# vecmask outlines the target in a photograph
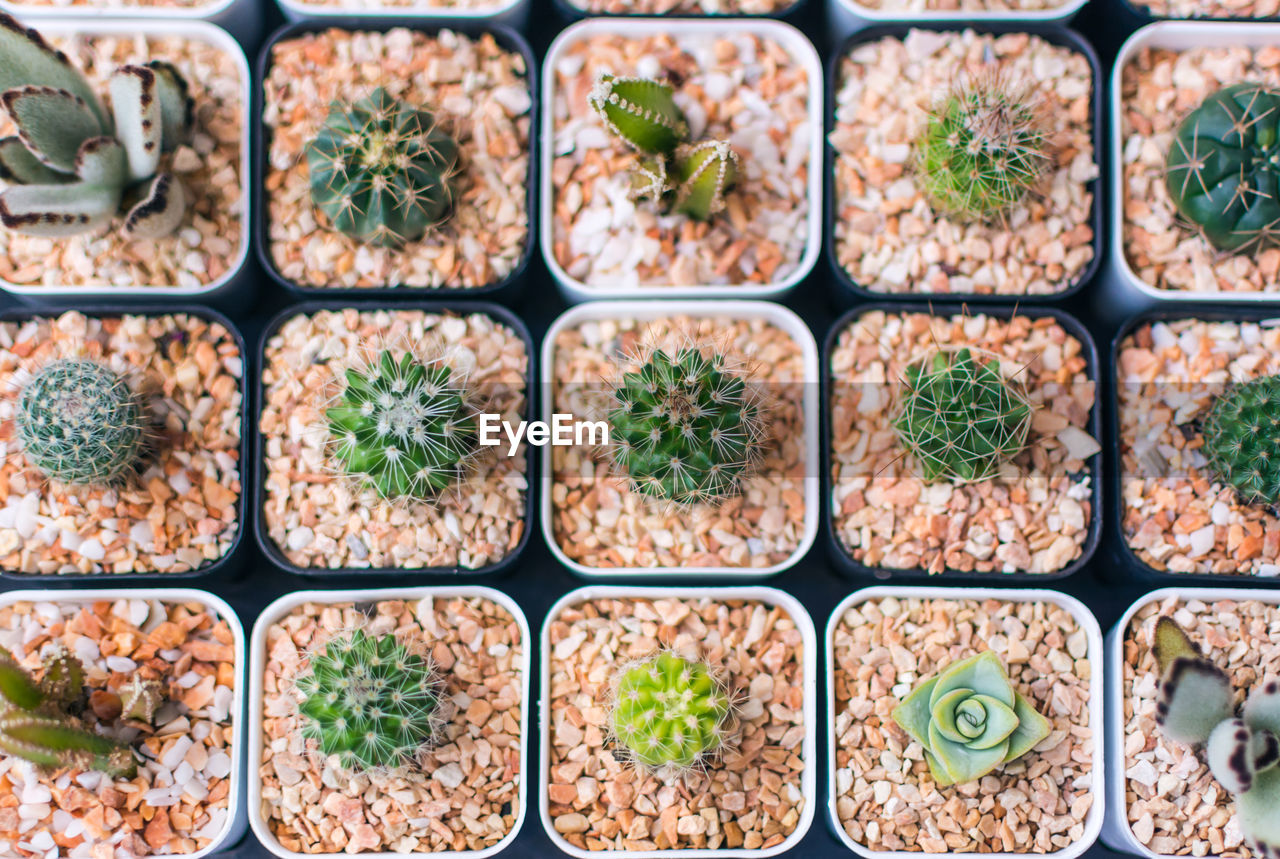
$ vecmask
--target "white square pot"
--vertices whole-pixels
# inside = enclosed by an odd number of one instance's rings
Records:
[[[292,0],[276,0],[288,21],[295,22],[306,20],[350,17],[375,22],[388,19],[401,20],[420,18],[439,24],[467,20],[484,20],[505,23],[517,29],[523,28],[528,18],[530,0],[495,0],[480,6],[465,7],[421,4],[403,6],[375,5],[357,0],[343,0],[340,5],[324,6]]]
[[[1143,845],[1134,834],[1128,820],[1128,809],[1126,799],[1126,773],[1124,749],[1124,703],[1126,696],[1124,685],[1124,644],[1126,632],[1134,616],[1148,604],[1162,602],[1172,597],[1185,601],[1194,599],[1207,603],[1223,600],[1243,601],[1250,600],[1280,606],[1280,591],[1259,589],[1195,588],[1171,587],[1150,592],[1136,601],[1106,634],[1106,752],[1112,765],[1107,774],[1106,789],[1108,810],[1101,840],[1111,849],[1149,859],[1163,859],[1167,854],[1158,853]]]
[[[1093,846],[1103,827],[1105,809],[1104,794],[1100,788],[1106,777],[1106,759],[1103,740],[1104,727],[1103,638],[1098,622],[1090,610],[1079,600],[1057,591],[1042,589],[1015,589],[879,586],[859,590],[844,599],[834,610],[828,622],[825,639],[826,673],[827,809],[830,828],[847,848],[865,859],[919,859],[923,854],[917,852],[872,850],[848,837],[837,815],[836,756],[835,726],[836,714],[834,635],[844,613],[853,607],[871,600],[892,597],[901,599],[994,600],[1009,602],[1045,602],[1061,607],[1071,614],[1085,632],[1088,640],[1087,654],[1091,667],[1089,686],[1089,722],[1093,730],[1092,790],[1094,801],[1086,817],[1084,836],[1069,847],[1047,854],[992,852],[984,855],[993,859],[1026,859],[1031,856],[1043,855],[1057,859],[1076,859]]]
[[[283,859],[305,859],[317,855],[292,851],[282,846],[262,817],[262,783],[257,775],[262,765],[264,689],[264,672],[267,659],[267,632],[270,626],[302,604],[311,603],[326,605],[348,602],[376,602],[392,600],[417,601],[428,597],[439,599],[480,597],[500,605],[510,613],[519,627],[524,652],[521,664],[521,716],[520,749],[521,759],[525,761],[530,737],[529,708],[532,641],[526,617],[516,602],[505,594],[492,588],[477,586],[440,586],[436,587],[297,591],[279,598],[265,607],[254,624],[251,634],[249,668],[248,755],[247,772],[253,773],[248,789],[249,823],[255,836],[269,852]],[[519,810],[512,829],[500,842],[481,850],[443,851],[433,855],[479,859],[495,855],[510,845],[522,828],[526,816],[528,775],[521,772],[518,789]],[[396,859],[406,854],[385,851],[361,853],[372,859]]]
[[[139,16],[135,19],[100,18],[77,9],[75,18],[64,15],[31,21],[43,35],[52,36],[173,37],[210,44],[229,55],[237,66],[241,79],[241,98],[243,117],[240,145],[241,221],[241,238],[239,246],[225,273],[214,281],[198,287],[164,286],[117,286],[106,284],[75,286],[49,286],[11,283],[0,278],[0,289],[13,294],[37,298],[98,298],[116,301],[122,298],[208,298],[226,288],[240,275],[249,254],[252,231],[249,203],[252,195],[252,165],[250,131],[255,121],[252,114],[252,76],[245,54],[238,41],[218,26],[201,20],[172,20],[172,16]]]
[[[548,49],[543,65],[540,164],[539,240],[543,258],[565,297],[572,302],[602,299],[651,298],[777,298],[793,289],[814,267],[821,249],[822,233],[824,76],[819,56],[810,40],[793,26],[775,20],[731,17],[718,19],[612,17],[586,19],[563,30]],[[772,40],[782,46],[805,71],[809,82],[808,99],[808,122],[811,130],[808,155],[806,247],[794,272],[777,282],[765,284],[611,287],[591,286],[569,275],[554,257],[554,224],[555,186],[553,180],[556,88],[554,71],[562,53],[573,43],[601,35],[616,35],[628,38],[642,38],[654,35],[724,35],[729,30]]]
[[[633,301],[592,302],[571,308],[559,316],[550,326],[543,340],[540,359],[541,379],[541,419],[550,423],[555,407],[553,389],[556,380],[554,366],[556,338],[561,331],[588,321],[611,319],[631,319],[643,321],[682,315],[698,318],[725,317],[740,320],[762,319],[789,333],[801,348],[805,370],[803,403],[806,474],[804,479],[805,529],[800,543],[790,557],[778,564],[759,568],[723,567],[632,567],[604,568],[588,566],[569,558],[560,547],[554,532],[555,509],[552,498],[554,475],[551,445],[541,447],[540,523],[545,541],[558,561],[578,575],[600,579],[625,577],[633,580],[638,576],[668,579],[692,576],[750,579],[757,579],[776,574],[794,565],[808,552],[816,537],[820,512],[819,377],[817,346],[810,329],[794,312],[780,305],[763,301],[687,301]]]
[[[796,846],[808,832],[815,815],[816,792],[817,650],[816,632],[808,612],[798,600],[783,591],[767,587],[688,588],[588,586],[569,592],[549,609],[541,632],[540,665],[541,699],[539,703],[539,810],[544,829],[552,842],[565,853],[583,859],[680,859],[684,857],[750,857],[757,859],[782,854]],[[550,628],[565,608],[575,604],[600,598],[748,600],[779,607],[786,611],[802,635],[804,718],[805,736],[801,746],[801,756],[805,765],[801,779],[801,793],[806,803],[795,829],[782,843],[766,849],[727,848],[717,849],[688,848],[647,851],[620,850],[600,851],[583,850],[571,844],[555,829],[549,813],[549,778],[551,735],[551,655]]]
[[[1058,24],[1064,26],[1076,15],[1088,0],[1068,0],[1055,8],[1027,10],[1002,10],[980,11],[968,9],[903,11],[874,8],[864,5],[856,0],[826,0],[826,18],[833,36],[837,42],[856,31],[872,25],[885,24],[931,25],[953,23],[962,26],[982,27],[987,25],[1022,24]]]
[[[172,21],[205,20],[228,30],[245,44],[254,44],[261,30],[261,0],[211,0],[191,6],[148,6],[112,4],[91,0],[82,5],[38,5],[15,0],[0,0],[0,9],[42,29],[42,19],[63,17],[74,15],[78,20],[119,19],[132,19],[144,28],[153,22]]]
[[[184,859],[203,859],[237,843],[244,835],[248,826],[245,800],[244,715],[245,696],[243,691],[246,648],[243,626],[233,609],[219,597],[202,590],[182,588],[116,589],[69,590],[16,590],[0,594],[0,607],[20,602],[46,602],[58,605],[75,605],[105,601],[132,600],[151,600],[167,603],[197,602],[203,605],[226,621],[234,639],[236,683],[230,711],[232,724],[230,788],[227,801],[228,814],[221,833],[203,849],[186,855]]]

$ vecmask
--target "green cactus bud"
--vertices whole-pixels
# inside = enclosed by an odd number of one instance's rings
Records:
[[[731,700],[724,686],[704,663],[690,661],[669,652],[662,652],[622,672],[616,682],[610,724],[615,740],[640,765],[656,769],[682,771],[702,765],[724,745],[731,717]]]
[[[1234,385],[1214,400],[1201,424],[1204,443],[1202,452],[1216,481],[1233,488],[1246,503],[1267,505],[1280,504],[1280,375],[1260,378]]]
[[[689,133],[687,121],[675,103],[673,90],[669,85],[648,79],[633,77],[618,77],[601,72],[587,98],[588,104],[599,114],[610,131],[641,153],[666,156],[672,154],[678,145],[686,141]]]
[[[683,147],[678,155],[677,168],[678,183],[676,187],[675,210],[687,215],[697,221],[708,221],[710,217],[726,208],[725,194],[732,188],[738,177],[738,156],[727,141],[705,141],[694,146]]]
[[[119,690],[121,702],[122,718],[144,722],[150,724],[154,722],[155,714],[164,701],[160,684],[154,680],[144,680],[135,675]]]
[[[304,722],[303,736],[316,742],[324,756],[338,755],[342,766],[348,770],[395,769],[414,763],[422,751],[429,748],[440,738],[443,728],[442,701],[445,683],[429,661],[409,651],[392,633],[374,637],[358,629],[330,639],[322,650],[311,655],[309,667],[297,679],[296,688],[304,697],[298,708]]]
[[[1280,92],[1251,82],[1227,86],[1211,94],[1178,124],[1166,161],[1165,185],[1179,214],[1200,230],[1205,239],[1218,250],[1234,252],[1274,245],[1280,240],[1280,200],[1276,193],[1280,172]]]
[[[394,247],[421,240],[426,233],[448,222],[461,191],[460,149],[456,141],[442,129],[433,113],[405,105],[381,87],[353,105],[335,103],[315,139],[306,148],[313,204],[331,220],[334,229],[372,246]]]
[[[32,465],[48,477],[71,485],[113,485],[135,472],[147,445],[143,402],[119,374],[91,360],[64,359],[51,362],[36,373],[20,392],[15,415],[15,436],[19,446]]]
[[[41,690],[49,700],[61,706],[65,706],[78,701],[82,696],[85,680],[83,667],[80,661],[59,644],[49,651],[43,659],[44,670],[40,684]]]
[[[950,665],[937,675],[916,687],[892,712],[892,718],[910,737],[922,746],[934,780],[941,787],[973,781],[1022,756],[1049,736],[1052,727],[1025,696],[1014,689],[998,656],[988,651]]]

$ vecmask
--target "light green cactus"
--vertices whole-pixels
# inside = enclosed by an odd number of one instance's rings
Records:
[[[671,652],[663,651],[624,670],[615,682],[610,726],[615,740],[641,766],[663,771],[667,775],[679,774],[704,764],[724,746],[732,716],[732,701],[724,685],[706,664],[685,659]]]

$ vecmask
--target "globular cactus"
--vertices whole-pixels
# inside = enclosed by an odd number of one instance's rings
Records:
[[[614,463],[636,491],[662,501],[680,504],[717,504],[739,493],[743,480],[755,470],[769,440],[767,403],[755,388],[725,366],[724,357],[688,345],[672,351],[656,349],[634,369],[622,374],[611,389],[612,407],[609,414],[611,454]]]
[[[392,770],[414,764],[420,753],[435,744],[442,734],[444,681],[429,660],[412,652],[389,633],[375,637],[357,629],[330,639],[323,649],[311,655],[309,666],[296,680],[296,688],[304,697],[298,708],[303,721],[303,737],[315,741],[324,756],[338,755],[341,765],[349,771]]]
[[[461,482],[479,447],[476,409],[471,405],[469,390],[453,369],[441,361],[425,362],[406,352],[398,360],[390,350],[383,350],[366,368],[346,370],[346,386],[336,404],[326,410],[333,456],[348,474],[354,475],[384,498],[430,499]]]
[[[1205,744],[1206,758],[1214,778],[1234,796],[1241,829],[1246,839],[1262,858],[1280,855],[1280,681],[1274,677],[1252,690],[1238,716],[1229,675],[1207,657],[1173,618],[1162,615],[1156,625],[1153,650],[1160,676],[1157,721],[1166,737],[1186,745]]]
[[[443,225],[451,216],[462,189],[459,144],[440,126],[433,113],[404,104],[379,86],[372,94],[351,105],[334,104],[322,127],[306,148],[312,201],[329,218],[335,229],[366,244],[393,248],[421,240],[428,232]]]
[[[1232,252],[1259,249],[1280,243],[1280,130],[1280,92],[1251,82],[1228,86],[1211,94],[1179,123],[1166,158],[1165,185],[1179,214],[1198,229],[1207,241],[1218,250]]]
[[[984,481],[996,475],[1001,465],[1025,448],[1033,416],[1032,406],[1016,385],[1002,374],[997,358],[979,360],[968,347],[953,351],[936,351],[931,358],[907,368],[895,428],[903,448],[910,454],[928,482],[944,479],[960,482]]]
[[[1269,376],[1234,385],[1214,400],[1201,424],[1204,442],[1202,450],[1216,481],[1232,487],[1245,502],[1267,505],[1280,504],[1280,376]]]
[[[665,650],[622,671],[615,682],[609,726],[615,740],[638,765],[671,775],[704,765],[726,744],[733,716],[732,700],[724,684],[705,663],[688,660]]]
[[[1002,662],[992,651],[986,651],[949,665],[934,677],[918,685],[892,712],[892,718],[910,737],[921,745],[934,780],[939,787],[971,782],[1027,753],[1051,734],[1051,725],[1025,696],[1013,688]]]
[[[65,359],[54,361],[39,370],[20,392],[14,419],[16,442],[27,459],[45,476],[72,485],[115,485],[134,473],[145,452],[147,436],[143,402],[121,375],[91,360]]]
[[[939,213],[970,220],[987,221],[1004,218],[1027,194],[1040,186],[1050,165],[1049,138],[1042,104],[1032,89],[1018,85],[1002,74],[985,73],[965,77],[954,90],[931,109],[924,129],[916,144],[916,170],[920,190]]]
[[[158,61],[118,68],[109,80],[112,110],[109,115],[86,80],[62,53],[50,47],[36,31],[27,29],[8,14],[0,14],[0,105],[19,132],[0,140],[0,177],[8,186],[0,194],[0,224],[13,231],[34,236],[56,238],[94,231],[110,223],[127,199],[122,230],[129,239],[150,239],[168,235],[181,223],[187,202],[184,188],[172,174],[159,171],[161,155],[187,139],[193,122],[193,104],[186,81],[172,64]]]

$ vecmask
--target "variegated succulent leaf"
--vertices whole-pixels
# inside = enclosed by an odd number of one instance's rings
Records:
[[[1280,679],[1272,678],[1253,690],[1246,701],[1242,713],[1245,722],[1254,730],[1267,730],[1280,737]]]
[[[1215,727],[1234,716],[1235,708],[1230,680],[1223,670],[1201,654],[1200,649],[1173,618],[1164,615],[1156,623],[1153,651],[1161,673],[1156,718],[1164,733],[1175,741],[1191,745],[1207,742]]]
[[[609,130],[640,152],[652,155],[669,155],[688,139],[689,127],[684,115],[675,103],[673,90],[670,85],[649,79],[637,77],[619,77],[601,72],[587,98],[588,104],[598,113]]]
[[[15,185],[0,192],[0,224],[10,230],[35,237],[61,238],[92,231],[108,224],[118,209],[122,191],[121,187],[104,187],[81,182],[50,185]]]
[[[145,239],[161,238],[173,232],[182,223],[187,203],[187,195],[182,183],[171,173],[160,173],[145,186],[145,192],[141,200],[126,213],[123,230],[130,238]]]
[[[727,141],[709,140],[693,146],[682,147],[677,156],[675,210],[699,221],[705,221],[726,208],[726,194],[737,181],[739,157]]]
[[[1280,856],[1280,766],[1274,766],[1257,774],[1252,789],[1235,797],[1241,828],[1257,855],[1269,859]]]
[[[101,136],[107,131],[84,99],[65,90],[28,85],[9,89],[0,94],[0,103],[18,131],[18,137],[36,159],[47,167],[62,173],[74,173],[80,146],[87,140]]]
[[[159,102],[162,123],[161,148],[163,152],[170,152],[189,138],[194,122],[194,101],[190,94],[190,87],[181,72],[171,63],[161,60],[152,60],[145,65],[155,76],[155,94]]]
[[[66,55],[50,46],[37,31],[27,28],[11,15],[0,13],[0,93],[27,86],[46,87],[64,91],[82,100],[98,120],[98,134],[110,131],[108,117],[92,88],[81,72],[72,65]]]
[[[108,81],[117,137],[123,145],[127,156],[130,182],[138,182],[154,175],[158,168],[162,147],[163,120],[160,100],[157,93],[157,75],[147,66],[127,65],[116,70]]]

